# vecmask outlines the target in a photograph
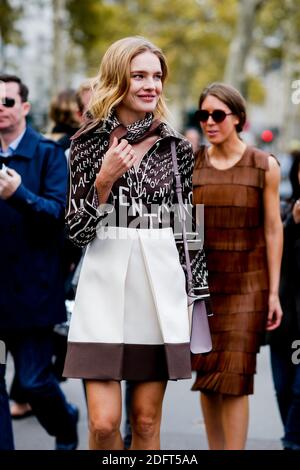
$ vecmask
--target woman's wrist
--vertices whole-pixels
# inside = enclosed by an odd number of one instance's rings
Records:
[[[95,186],[98,192],[106,191],[110,191],[113,185],[113,181],[110,180],[107,176],[100,173],[97,177],[95,181]]]
[[[272,292],[270,289],[269,293],[269,297],[278,297],[279,295],[278,290],[276,291],[272,290]]]

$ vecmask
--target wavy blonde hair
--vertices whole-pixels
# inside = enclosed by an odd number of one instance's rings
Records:
[[[133,36],[124,38],[113,43],[108,49],[103,57],[98,74],[92,82],[92,96],[89,109],[94,121],[100,121],[106,118],[112,109],[123,101],[129,89],[130,83],[130,65],[133,58],[142,53],[149,51],[157,56],[160,61],[162,72],[162,84],[164,84],[168,74],[168,69],[165,56],[162,51],[148,40],[140,36]],[[160,95],[155,112],[155,117],[166,117],[168,112],[163,95]]]

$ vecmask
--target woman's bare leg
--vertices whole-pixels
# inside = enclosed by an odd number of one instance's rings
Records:
[[[223,395],[222,414],[223,427],[225,439],[225,450],[244,450],[247,438],[249,415],[248,396],[246,395],[241,396]]]
[[[160,430],[162,411],[162,405],[167,382],[139,382],[134,385],[131,406],[132,443],[131,445],[131,449],[157,450],[160,449]]]
[[[201,403],[206,429],[209,446],[210,450],[240,450],[244,449],[246,443],[249,417],[248,395],[236,396],[223,394],[207,393],[201,393]]]
[[[121,450],[124,446],[120,432],[120,428],[122,408],[122,399],[120,383],[115,381],[105,381],[85,380],[89,419],[89,446],[91,450]]]
[[[204,419],[208,442],[210,450],[224,450],[225,440],[223,429],[222,418],[222,395],[215,393],[200,393],[200,400]]]

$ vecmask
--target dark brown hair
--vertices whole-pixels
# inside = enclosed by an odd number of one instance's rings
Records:
[[[19,77],[15,75],[5,74],[0,74],[0,83],[1,81],[5,83],[12,82],[17,83],[19,86],[19,92],[21,99],[22,102],[26,102],[28,100],[28,96],[29,92],[28,88],[22,81]]]
[[[71,89],[66,89],[57,94],[51,101],[49,115],[52,120],[57,124],[63,124],[76,127],[78,125],[78,121],[74,117],[74,108],[78,109],[76,94],[75,90]]]
[[[245,100],[238,90],[231,86],[224,83],[218,82],[214,82],[206,87],[202,92],[199,99],[199,110],[201,109],[203,102],[207,96],[214,96],[228,106],[228,107],[232,112],[235,115],[239,118],[239,123],[235,126],[238,133],[242,131],[246,121],[246,104]]]
[[[79,87],[76,92],[75,96],[78,107],[81,114],[83,113],[84,109],[84,105],[82,100],[82,96],[84,93],[92,90],[92,86],[91,79],[86,79]]]

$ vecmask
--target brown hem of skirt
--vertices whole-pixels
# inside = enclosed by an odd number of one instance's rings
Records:
[[[154,345],[122,344],[70,342],[68,344],[63,377],[102,380],[106,380],[151,381],[157,381],[187,379],[191,378],[191,366],[190,347],[189,343]]]
[[[253,374],[245,375],[237,374],[225,372],[225,373],[220,372],[216,372],[204,374],[198,372],[196,379],[191,389],[193,391],[200,391],[207,394],[216,393],[228,395],[240,396],[245,395],[249,395],[253,394],[253,386],[254,378]]]

